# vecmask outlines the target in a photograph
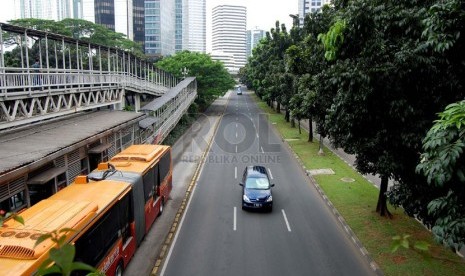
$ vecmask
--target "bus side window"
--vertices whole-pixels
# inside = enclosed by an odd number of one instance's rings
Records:
[[[120,226],[123,243],[124,244],[130,236],[131,235],[130,230],[129,224],[133,221],[132,202],[131,197],[132,199],[132,195],[133,194],[129,193],[119,202],[119,212],[120,221],[121,225]]]
[[[169,172],[171,168],[171,151],[169,151],[163,156],[162,156],[159,162],[160,170],[159,169],[160,175],[160,179],[159,186],[164,181]]]
[[[143,177],[144,194],[145,202],[146,202],[152,197],[155,192],[154,191],[154,187],[156,179],[155,176],[156,176],[155,172],[156,166],[154,167],[149,169],[145,175]]]
[[[119,229],[118,208],[115,206],[110,209],[106,215],[102,218],[85,234],[78,239],[75,244],[76,252],[75,258],[80,260],[92,266],[96,266],[105,255],[105,254],[117,240]]]

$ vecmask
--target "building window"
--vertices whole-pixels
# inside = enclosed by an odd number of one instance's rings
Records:
[[[24,207],[26,207],[26,203],[24,194],[24,190],[22,191],[21,191],[9,198],[5,199],[4,200],[0,202],[0,210],[7,212],[18,210]]]

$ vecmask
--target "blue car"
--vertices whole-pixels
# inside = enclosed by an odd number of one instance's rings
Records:
[[[247,166],[244,171],[242,181],[238,184],[243,187],[242,192],[242,209],[264,209],[272,212],[273,202],[272,192],[271,188],[274,187],[274,184],[270,184],[268,173],[265,167],[261,166]]]

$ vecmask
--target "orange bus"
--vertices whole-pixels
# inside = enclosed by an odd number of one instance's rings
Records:
[[[133,145],[115,156],[107,163],[99,163],[99,168],[87,176],[78,176],[75,182],[48,198],[43,200],[21,213],[25,223],[24,225],[10,219],[0,228],[0,275],[30,275],[35,273],[44,260],[48,258],[48,252],[54,245],[52,241],[48,240],[34,247],[35,241],[43,234],[70,227],[75,230],[66,234],[66,241],[75,245],[76,251],[75,261],[84,262],[97,268],[107,275],[120,275],[131,259],[142,240],[157,216],[161,214],[172,187],[172,171],[171,148],[167,146],[151,145]]]

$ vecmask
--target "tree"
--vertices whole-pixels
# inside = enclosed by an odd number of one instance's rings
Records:
[[[248,77],[249,75],[248,71],[249,69],[248,63],[243,67],[239,69],[239,73],[238,74],[240,83],[244,84],[245,85],[250,88],[251,86],[252,88],[252,83]]]
[[[380,174],[381,179],[380,191],[376,210],[382,215],[390,216],[386,203],[387,184],[389,178],[395,179],[403,189],[398,191],[406,192],[405,187],[424,181],[415,171],[422,140],[436,112],[442,109],[447,103],[463,97],[463,93],[454,93],[445,87],[445,82],[437,82],[436,76],[439,76],[442,63],[437,61],[435,56],[418,51],[417,47],[422,39],[426,2],[399,0],[394,2],[376,1],[365,1],[349,2],[346,8],[341,9],[339,17],[328,35],[345,39],[332,39],[333,45],[325,45],[326,49],[335,49],[335,54],[326,57],[335,57],[335,63],[321,74],[339,87],[327,118],[327,128],[334,144],[343,148],[346,152],[356,155],[356,167],[362,173]],[[412,208],[402,205],[410,215],[415,215],[429,223],[426,208]]]
[[[197,80],[197,85],[198,97],[196,101],[200,108],[202,110],[209,106],[210,104],[216,97],[224,95],[228,90],[233,88],[235,83],[234,79],[229,74],[222,63],[218,61],[213,61],[209,55],[195,52],[183,51],[172,56],[164,58],[156,63],[156,66],[170,73],[179,78],[183,77],[181,71],[186,67],[189,76],[195,76]]]
[[[434,84],[429,89],[437,96],[431,101],[435,106],[434,113],[442,111],[448,103],[463,100],[464,96],[465,52],[463,51],[465,39],[463,35],[465,31],[465,12],[462,1],[453,0],[443,1],[438,0],[431,3],[424,10],[422,39],[417,44],[416,51],[424,56],[435,70],[430,70],[434,72],[421,79],[426,80],[434,79]],[[427,225],[433,227],[433,233],[442,234],[437,236],[439,240],[443,239],[445,243],[451,246],[454,240],[463,242],[463,234],[455,238],[446,231],[452,230],[446,225],[451,218],[448,213],[440,211],[448,209],[452,212],[460,207],[459,202],[453,204],[456,191],[448,197],[449,191],[449,185],[440,186],[433,184],[425,185],[426,178],[421,181],[398,185],[390,192],[390,200],[397,205],[401,205],[409,215],[421,214],[420,218]],[[425,134],[430,129],[434,116],[425,127]],[[442,201],[441,206],[432,203],[432,201],[438,203]],[[441,229],[447,232],[440,233]],[[433,213],[433,209],[438,210]],[[463,228],[460,233],[464,233]],[[417,151],[422,152],[421,148]],[[443,200],[439,200],[442,196]]]
[[[465,244],[465,156],[464,152],[465,148],[465,100],[447,106],[444,112],[439,113],[439,118],[428,132],[423,142],[423,148],[424,152],[421,156],[421,162],[417,167],[417,172],[422,173],[427,179],[427,183],[434,188],[433,199],[428,205],[428,209],[429,213],[434,219],[432,230],[439,242],[446,244],[450,247],[455,249],[456,245],[459,249]]]
[[[324,6],[321,13],[311,13],[306,15],[305,24],[298,37],[295,33],[295,25],[291,31],[291,35],[293,35],[293,44],[286,51],[287,56],[286,60],[289,71],[293,73],[296,77],[296,84],[297,90],[294,96],[292,108],[292,114],[298,114],[300,118],[305,118],[309,120],[309,134],[308,141],[313,142],[313,122],[316,123],[317,130],[320,135],[320,152],[322,152],[322,138],[326,135],[325,124],[325,119],[327,112],[332,102],[332,97],[334,93],[329,94],[330,89],[321,89],[321,86],[328,86],[330,83],[319,79],[325,76],[320,76],[320,72],[328,66],[328,62],[324,58],[323,46],[317,42],[318,35],[329,28],[333,17],[334,9],[328,6]]]

